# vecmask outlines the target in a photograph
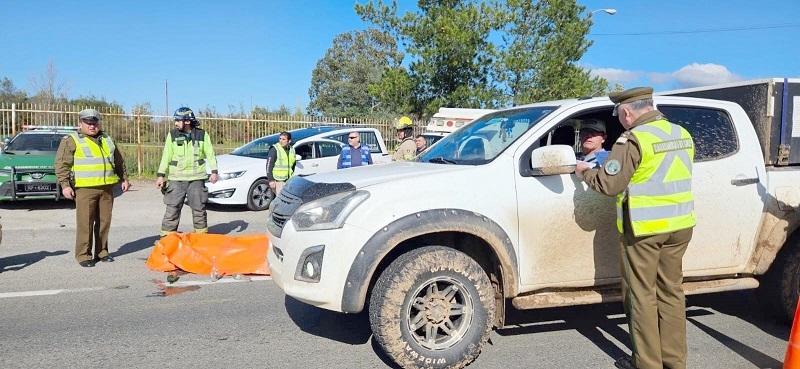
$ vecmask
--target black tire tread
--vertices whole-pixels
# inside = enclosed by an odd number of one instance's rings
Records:
[[[375,285],[369,305],[369,317],[374,339],[389,357],[403,368],[462,368],[475,360],[488,340],[494,319],[494,293],[488,277],[479,264],[462,252],[442,246],[429,246],[410,251],[397,259],[382,273]],[[400,326],[402,310],[397,307],[402,306],[405,297],[409,290],[415,287],[416,280],[415,276],[424,271],[428,271],[434,266],[458,272],[470,280],[479,293],[479,301],[473,301],[476,309],[482,308],[487,312],[479,341],[471,343],[458,361],[441,364],[425,364],[407,354],[406,343],[402,336]]]

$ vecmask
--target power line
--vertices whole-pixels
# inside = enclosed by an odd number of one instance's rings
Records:
[[[643,32],[621,33],[590,33],[591,36],[630,36],[653,35],[685,34],[701,33],[724,32],[744,31],[753,30],[787,28],[800,27],[800,24],[780,24],[778,25],[748,26],[742,27],[715,28],[705,29],[686,30],[664,31]]]

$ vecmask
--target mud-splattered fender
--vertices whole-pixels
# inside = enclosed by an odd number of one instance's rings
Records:
[[[506,297],[515,295],[518,288],[518,265],[513,245],[510,238],[499,225],[487,217],[475,212],[456,209],[434,209],[414,213],[403,217],[383,227],[369,239],[361,249],[349,269],[343,292],[341,308],[344,313],[360,313],[365,305],[367,288],[381,260],[400,243],[411,238],[432,233],[452,231],[471,234],[485,241],[500,261],[500,265]]]

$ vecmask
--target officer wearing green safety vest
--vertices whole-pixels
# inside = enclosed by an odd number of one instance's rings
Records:
[[[620,368],[686,368],[687,352],[686,333],[685,298],[682,288],[682,258],[691,239],[695,224],[694,201],[691,185],[694,154],[694,144],[691,136],[684,128],[669,122],[663,114],[654,108],[651,87],[639,87],[609,94],[610,100],[615,104],[613,113],[626,130],[616,141],[602,168],[590,169],[588,164],[579,162],[575,173],[594,191],[617,198],[617,228],[621,234],[620,253],[621,284],[624,308],[629,320],[629,332],[632,344],[632,358],[619,358],[614,364]]]
[[[206,205],[208,198],[208,191],[205,185],[206,180],[215,183],[218,177],[216,157],[209,134],[205,131],[198,128],[199,123],[192,110],[187,107],[181,107],[174,112],[175,128],[168,133],[157,175],[156,187],[162,190],[166,209],[161,228],[160,235],[164,236],[178,229],[181,211],[185,201],[192,209],[194,232],[201,233],[208,233]],[[206,166],[210,169],[211,175],[207,175]]]
[[[115,261],[108,251],[108,240],[114,200],[114,186],[121,181],[121,189],[124,193],[131,186],[127,179],[127,173],[122,155],[109,135],[102,131],[100,124],[101,115],[96,109],[85,109],[78,113],[80,124],[79,131],[66,136],[61,141],[55,157],[54,167],[62,195],[68,199],[74,199],[76,210],[76,230],[75,257],[81,267],[94,267],[97,261],[108,262]]]
[[[268,183],[274,197],[277,197],[287,181],[293,176],[296,163],[296,156],[294,148],[291,144],[292,137],[290,132],[284,131],[279,134],[279,140],[277,144],[272,145],[268,152],[266,167],[267,177]]]

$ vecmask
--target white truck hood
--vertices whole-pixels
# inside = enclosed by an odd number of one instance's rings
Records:
[[[418,162],[392,162],[385,164],[381,164],[358,167],[317,174],[305,178],[311,181],[321,183],[340,183],[347,182],[352,184],[358,188],[389,182],[429,176],[433,174],[437,174],[467,170],[474,166],[462,165],[438,164]]]

